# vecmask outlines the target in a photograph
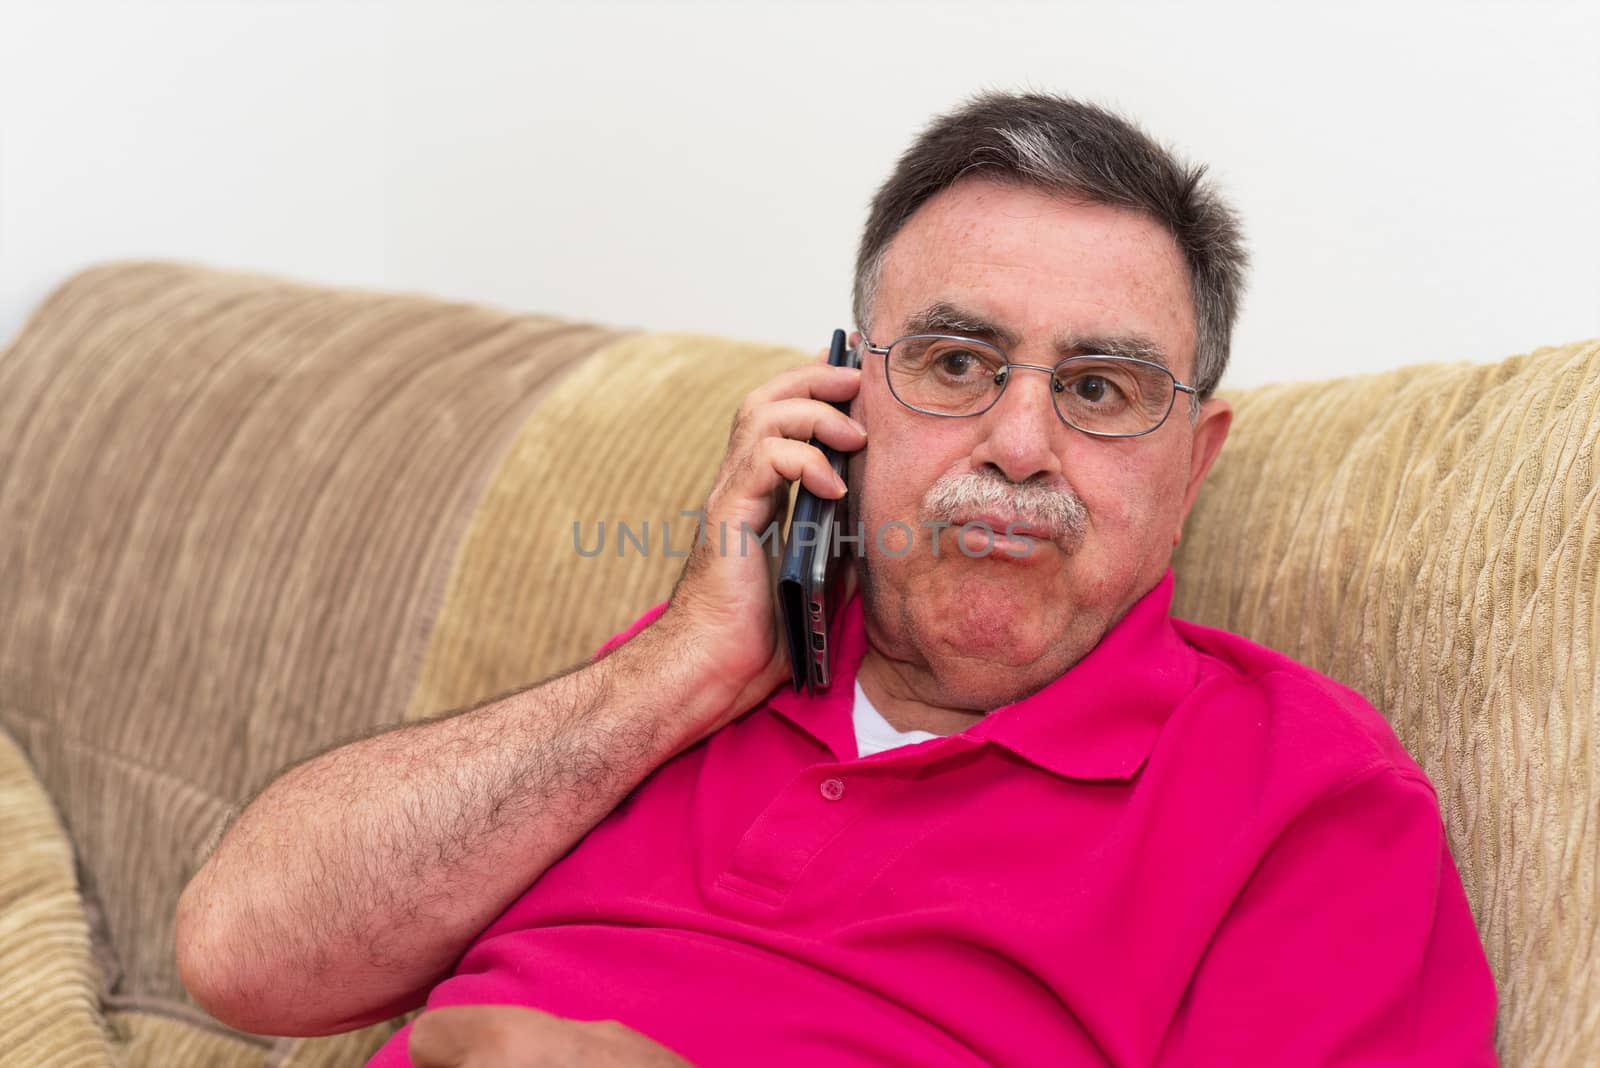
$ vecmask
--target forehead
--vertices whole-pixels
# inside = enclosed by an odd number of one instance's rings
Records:
[[[1143,336],[1158,345],[1180,377],[1192,371],[1195,330],[1187,270],[1174,238],[1156,222],[1131,210],[1077,201],[1046,192],[982,179],[965,179],[922,204],[891,242],[883,260],[871,326],[874,338],[897,336],[935,304],[957,307],[1002,327],[1026,347],[1051,346],[1075,336]]]

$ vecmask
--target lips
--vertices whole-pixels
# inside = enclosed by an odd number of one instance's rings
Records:
[[[983,524],[996,536],[1028,537],[1040,540],[1054,540],[1053,534],[1043,527],[1014,517],[1010,518],[991,514],[981,514],[957,518],[952,521],[954,527],[958,529],[968,524]]]

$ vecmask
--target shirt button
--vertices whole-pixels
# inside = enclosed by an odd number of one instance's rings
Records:
[[[845,783],[839,778],[830,778],[822,781],[820,785],[820,792],[823,798],[830,801],[837,801],[843,797],[845,790]]]

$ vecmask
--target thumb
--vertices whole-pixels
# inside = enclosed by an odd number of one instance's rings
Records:
[[[466,1068],[471,1051],[473,1023],[470,1007],[449,1007],[425,1012],[413,1022],[408,1042],[408,1053],[414,1068]]]

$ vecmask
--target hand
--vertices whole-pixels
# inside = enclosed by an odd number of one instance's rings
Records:
[[[865,429],[824,401],[846,401],[855,396],[860,386],[860,370],[827,366],[825,351],[817,363],[783,372],[747,395],[736,414],[723,463],[705,504],[703,534],[691,552],[667,610],[656,625],[660,637],[678,651],[697,650],[702,658],[696,671],[718,690],[700,736],[710,733],[772,691],[788,677],[789,669],[778,626],[774,592],[776,562],[769,549],[756,541],[781,514],[791,481],[798,479],[817,496],[838,499],[846,493],[820,450],[807,441],[813,437],[847,453],[865,446]]]
[[[449,1007],[424,1012],[412,1025],[408,1050],[414,1068],[692,1068],[691,1064],[664,1046],[615,1021],[584,1022],[571,1020],[530,1008],[508,1005],[474,1005]]]

